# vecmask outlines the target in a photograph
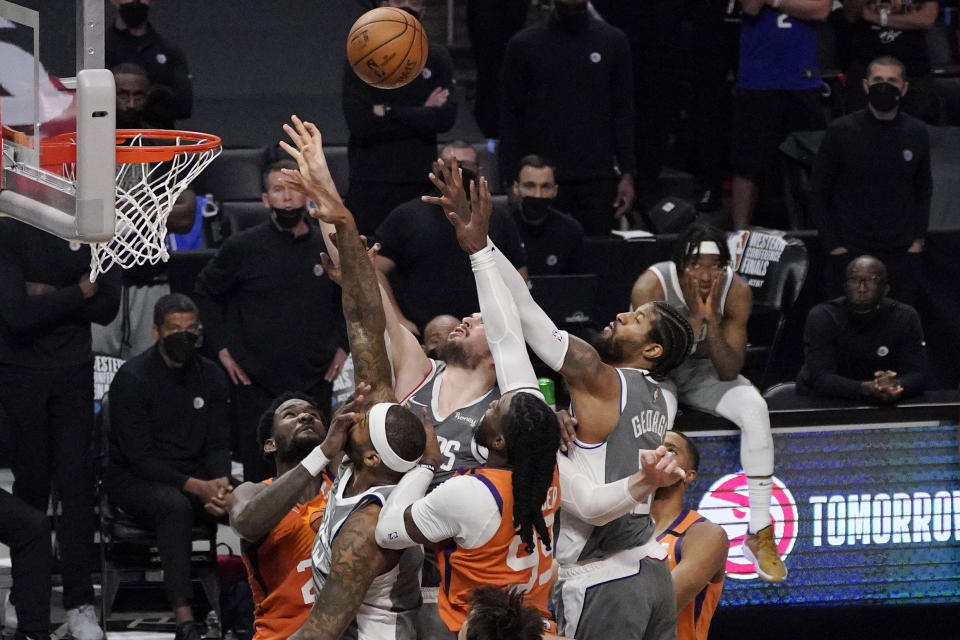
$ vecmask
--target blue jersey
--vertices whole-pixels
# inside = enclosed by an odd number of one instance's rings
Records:
[[[817,52],[817,38],[813,23],[797,19],[769,7],[764,7],[757,16],[743,14],[740,35],[740,47],[739,68],[737,87],[742,89],[765,90],[805,90],[818,88],[820,83]]]

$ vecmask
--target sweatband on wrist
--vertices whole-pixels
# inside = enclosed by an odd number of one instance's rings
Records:
[[[304,458],[301,463],[312,477],[316,477],[329,464],[330,460],[323,452],[320,445],[314,447],[313,451]]]
[[[404,473],[415,467],[420,459],[419,455],[416,460],[408,461],[403,459],[395,452],[389,443],[386,432],[386,419],[387,413],[391,407],[400,406],[396,403],[378,403],[371,408],[368,414],[368,425],[371,442],[385,466],[394,471]]]

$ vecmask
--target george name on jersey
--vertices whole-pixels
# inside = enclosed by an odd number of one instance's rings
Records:
[[[644,433],[653,432],[657,434],[660,439],[664,437],[667,425],[667,417],[658,410],[648,409],[634,416],[631,421],[635,438],[640,438]]]

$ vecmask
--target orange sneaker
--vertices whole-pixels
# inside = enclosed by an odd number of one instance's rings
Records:
[[[785,582],[788,572],[779,555],[773,535],[773,525],[768,525],[755,534],[748,534],[745,538],[743,546],[743,553],[746,558],[753,563],[760,578],[767,582],[776,583]]]

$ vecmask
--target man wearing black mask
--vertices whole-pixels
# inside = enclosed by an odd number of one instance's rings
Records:
[[[553,12],[546,21],[520,31],[508,42],[503,68],[500,134],[501,176],[518,176],[522,155],[535,152],[555,161],[561,179],[558,204],[578,220],[588,235],[606,235],[632,207],[636,199],[634,184],[636,165],[634,142],[635,113],[632,64],[628,39],[622,31],[590,16],[586,0],[555,0]]]
[[[527,264],[530,275],[545,275],[571,273],[576,272],[583,241],[583,227],[578,221],[552,207],[558,192],[555,176],[555,168],[542,157],[535,155],[527,155],[521,159],[519,175],[510,188],[515,220],[527,253]]]
[[[263,206],[271,212],[265,222],[230,236],[198,276],[194,292],[202,313],[208,352],[218,358],[234,386],[234,457],[243,461],[245,481],[257,482],[274,475],[274,468],[263,457],[255,437],[260,416],[278,394],[288,390],[305,393],[317,399],[317,406],[324,418],[329,419],[333,383],[346,360],[347,341],[338,288],[330,280],[319,259],[325,247],[318,228],[307,215],[306,199],[283,182],[282,169],[297,169],[297,164],[290,158],[271,163],[263,173]]]
[[[825,134],[814,164],[811,189],[811,211],[820,233],[822,249],[827,253],[824,285],[827,297],[833,297],[847,265],[853,257],[866,253],[877,257],[887,265],[892,297],[912,305],[916,299],[920,283],[920,265],[928,223],[932,188],[929,135],[922,121],[899,111],[900,101],[909,89],[903,65],[895,58],[883,57],[872,61],[862,87],[868,98],[867,108],[833,121]]]
[[[105,60],[107,68],[112,68],[121,63],[134,63],[145,69],[149,77],[151,85],[146,108],[147,119],[161,128],[173,128],[176,120],[190,118],[193,99],[192,81],[185,57],[179,49],[165,41],[153,28],[148,21],[149,11],[155,0],[110,0],[116,9],[116,16],[113,26],[107,29],[105,35]]]
[[[803,393],[888,404],[923,392],[927,373],[927,360],[924,337],[919,316],[912,307],[885,297],[889,290],[886,269],[882,262],[871,256],[859,256],[848,265],[843,281],[844,296],[818,305],[809,312],[804,332],[805,361],[798,378],[798,390]]]
[[[216,364],[194,352],[201,338],[197,306],[183,294],[169,294],[155,304],[153,333],[157,345],[124,364],[115,375],[109,394],[111,452],[105,485],[111,501],[142,526],[155,530],[167,594],[177,622],[176,640],[200,640],[190,605],[192,590],[190,575],[191,531],[196,522],[225,514],[225,495],[230,492],[230,462],[227,413],[228,390],[225,376]]]

